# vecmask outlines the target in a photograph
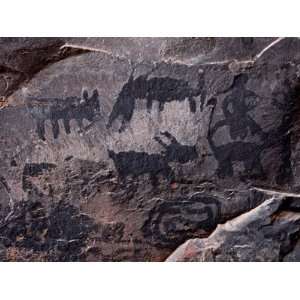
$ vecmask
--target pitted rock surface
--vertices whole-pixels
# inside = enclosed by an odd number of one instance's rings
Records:
[[[0,237],[0,253],[2,261],[159,261],[168,260],[279,261],[299,260],[299,213],[299,159],[300,41],[296,38],[1,38],[0,43]]]

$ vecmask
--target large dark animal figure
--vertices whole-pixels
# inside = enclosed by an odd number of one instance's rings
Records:
[[[174,180],[174,175],[173,171],[169,165],[169,162],[178,162],[183,164],[198,158],[198,154],[195,146],[181,145],[176,139],[176,138],[166,131],[160,134],[168,138],[171,142],[170,144],[166,144],[158,137],[153,138],[166,149],[160,154],[149,154],[145,152],[138,152],[132,151],[115,153],[114,151],[108,150],[109,157],[113,160],[121,180],[125,180],[127,176],[132,175],[130,176],[136,177],[143,174],[149,173],[153,185],[157,185],[157,176],[161,174],[170,181]]]
[[[64,127],[67,134],[71,133],[70,124],[70,120],[75,119],[81,131],[83,127],[83,120],[85,119],[91,122],[94,121],[95,117],[100,114],[100,107],[98,91],[94,89],[92,96],[88,98],[88,92],[84,90],[81,98],[77,97],[68,97],[65,99],[52,98],[48,99],[28,99],[31,100],[35,100],[29,102],[28,107],[31,114],[37,123],[37,133],[40,139],[45,140],[45,120],[50,120],[51,121],[53,136],[56,140],[59,134],[59,120],[63,120]]]
[[[204,83],[203,75],[199,75],[200,77],[197,88],[192,88],[187,81],[166,77],[156,77],[148,79],[149,73],[138,77],[135,80],[132,72],[128,81],[123,87],[111,112],[107,126],[109,128],[111,127],[113,122],[120,117],[122,124],[119,131],[124,131],[126,123],[129,123],[133,115],[135,107],[135,101],[138,99],[146,99],[148,111],[151,110],[154,99],[159,102],[159,108],[161,112],[164,108],[164,104],[173,101],[183,101],[188,98],[190,109],[194,113],[196,110],[196,103],[194,97],[200,96]]]
[[[118,173],[121,180],[125,181],[126,177],[130,176],[130,175],[134,178],[139,176],[143,174],[149,174],[153,186],[157,185],[157,175],[161,174],[170,181],[174,179],[174,174],[165,157],[159,154],[149,154],[145,152],[138,152],[132,151],[115,153],[114,151],[108,150],[109,157],[113,160]]]

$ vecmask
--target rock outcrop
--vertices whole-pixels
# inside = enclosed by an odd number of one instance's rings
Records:
[[[248,212],[241,215],[217,227],[215,231],[207,238],[189,240],[179,247],[167,260],[168,261],[237,261],[241,262],[246,261],[299,261],[299,253],[300,217],[298,204],[300,199],[299,195],[275,192],[273,191],[265,191],[267,198],[263,203]]]
[[[167,260],[212,261],[283,261],[298,260],[300,253],[298,210],[300,170],[298,164],[299,149],[300,41],[296,38],[1,38],[0,44],[0,260],[5,261],[161,261]]]

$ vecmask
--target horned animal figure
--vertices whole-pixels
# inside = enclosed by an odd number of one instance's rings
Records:
[[[129,176],[136,177],[143,174],[149,174],[153,185],[157,185],[157,176],[160,174],[170,181],[174,180],[174,173],[169,164],[171,162],[177,162],[183,164],[198,158],[198,154],[195,145],[193,146],[183,145],[179,143],[173,135],[166,131],[160,133],[170,140],[170,144],[166,144],[158,137],[153,138],[166,149],[163,152],[158,154],[149,154],[145,152],[138,152],[132,151],[115,153],[114,151],[108,149],[108,155],[113,160],[121,181],[125,180]]]
[[[161,132],[161,136],[162,135],[169,139],[170,143],[171,144],[167,144],[162,141],[160,137],[155,137],[154,139],[161,145],[166,149],[161,153],[166,157],[166,159],[170,162],[178,162],[183,164],[196,159],[198,158],[198,154],[195,145],[191,146],[187,145],[183,145],[179,143],[175,137],[167,131],[163,132]]]

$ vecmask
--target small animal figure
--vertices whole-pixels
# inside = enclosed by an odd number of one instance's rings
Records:
[[[154,139],[161,145],[166,149],[161,153],[164,155],[168,162],[178,162],[182,164],[192,161],[198,158],[198,155],[195,144],[194,146],[184,145],[180,144],[174,136],[167,131],[163,132],[161,132],[161,136],[162,135],[169,139],[170,143],[171,144],[167,144],[162,141],[160,137],[155,137]]]
[[[28,107],[31,114],[37,123],[37,133],[40,139],[45,140],[45,121],[50,120],[52,127],[53,137],[58,139],[59,131],[59,120],[62,120],[64,125],[65,131],[69,135],[71,131],[70,126],[70,120],[75,119],[81,131],[83,127],[83,119],[93,122],[96,116],[100,114],[99,92],[95,89],[91,97],[88,96],[88,92],[84,90],[81,98],[77,97],[67,97],[66,99],[50,98],[44,98],[40,99],[34,98],[29,102]]]

